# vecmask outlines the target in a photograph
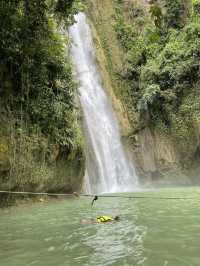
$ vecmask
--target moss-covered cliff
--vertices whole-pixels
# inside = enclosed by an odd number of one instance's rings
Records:
[[[86,0],[88,15],[95,28],[100,41],[100,45],[106,58],[105,66],[112,81],[112,85],[115,95],[121,102],[128,117],[130,127],[125,134],[134,152],[138,170],[142,176],[151,177],[156,179],[162,177],[171,177],[170,183],[176,177],[180,177],[183,182],[189,182],[187,177],[195,177],[197,182],[199,182],[198,166],[200,161],[199,142],[200,137],[199,132],[200,111],[199,100],[199,46],[200,26],[199,1],[177,0],[143,1],[129,0],[125,1],[115,0]]]
[[[66,1],[61,0],[55,1],[26,0],[8,1],[2,0],[0,6],[0,20],[1,24],[0,33],[0,190],[57,191],[64,191],[69,192],[80,189],[84,172],[83,138],[80,128],[79,110],[75,103],[76,85],[73,80],[71,62],[68,51],[69,39],[66,34],[60,32],[67,32],[67,28],[73,21],[73,15],[78,12],[81,7],[80,1],[76,0]]]

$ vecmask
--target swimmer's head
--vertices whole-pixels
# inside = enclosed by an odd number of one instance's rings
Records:
[[[119,221],[120,217],[119,216],[115,216],[114,219],[115,221]]]

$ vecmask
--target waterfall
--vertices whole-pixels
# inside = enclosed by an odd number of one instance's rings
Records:
[[[137,185],[137,178],[134,167],[127,159],[120,140],[119,127],[110,102],[103,88],[101,79],[95,60],[96,62],[95,50],[93,46],[91,32],[84,13],[80,13],[74,17],[77,23],[70,27],[69,32],[72,41],[71,54],[74,62],[77,78],[79,82],[79,96],[84,115],[84,128],[86,140],[86,169],[85,182],[87,191],[93,193],[116,192],[133,191]]]

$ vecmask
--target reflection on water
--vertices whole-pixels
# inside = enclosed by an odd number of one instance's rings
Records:
[[[200,207],[199,203],[200,193],[200,189],[171,189],[158,192],[148,192],[142,193],[142,195],[164,197],[168,196],[193,197],[193,199],[168,201],[162,200],[115,198],[99,199],[92,209],[90,200],[86,199],[77,199],[48,204],[40,204],[29,207],[18,208],[7,211],[0,211],[0,265],[4,266],[15,266],[34,265],[38,266],[107,265],[117,265],[168,266],[181,266],[200,265],[199,247],[200,231]],[[118,222],[103,224],[95,224],[83,225],[80,223],[81,219],[90,219],[103,214],[114,215],[120,215],[121,220]]]

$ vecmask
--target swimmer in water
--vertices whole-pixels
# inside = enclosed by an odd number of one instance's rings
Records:
[[[92,224],[101,223],[105,223],[119,221],[120,217],[119,219],[119,216],[111,217],[113,216],[98,216],[96,219],[84,220],[81,221],[82,224]]]

